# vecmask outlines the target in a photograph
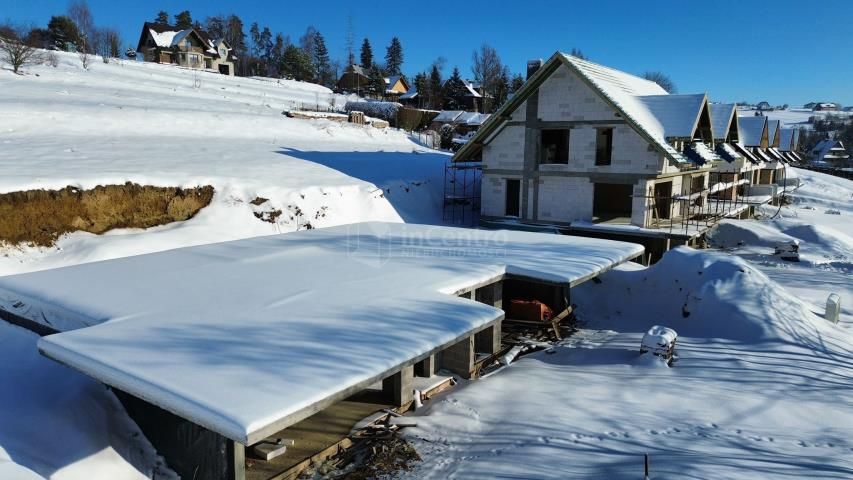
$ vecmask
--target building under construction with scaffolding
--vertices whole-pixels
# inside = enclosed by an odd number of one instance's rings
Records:
[[[749,216],[757,205],[778,197],[786,161],[776,150],[792,145],[782,145],[779,124],[763,120],[746,122],[750,128],[741,133],[735,104],[711,104],[706,94],[670,95],[654,82],[557,51],[547,62],[531,61],[528,65],[528,78],[524,86],[491,117],[452,159],[458,165],[482,164],[479,224],[486,227],[548,230],[573,235],[630,241],[646,246],[646,263],[656,261],[666,250],[677,245],[702,245],[706,231],[721,219]],[[454,216],[448,209],[459,195],[459,179],[445,188],[446,218]],[[473,196],[472,189],[462,188],[462,197]],[[445,178],[457,179],[458,172]]]

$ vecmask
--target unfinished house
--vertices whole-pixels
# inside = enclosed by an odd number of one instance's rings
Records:
[[[236,59],[233,50],[224,39],[212,39],[204,32],[196,28],[182,29],[166,24],[146,22],[143,26],[137,47],[137,51],[144,61],[178,65],[188,68],[214,71],[227,75],[234,75]]]
[[[671,243],[693,243],[716,220],[730,212],[720,211],[718,202],[708,202],[709,174],[713,163],[721,160],[713,151],[714,143],[709,105],[706,94],[668,95],[657,83],[558,52],[546,62],[536,61],[528,67],[528,80],[519,92],[482,126],[476,135],[453,157],[456,162],[482,161],[483,173],[481,221],[484,225],[530,225],[555,226],[565,233],[625,239],[642,243],[651,251],[669,248]]]
[[[802,163],[802,158],[799,153],[799,144],[800,130],[793,128],[784,128],[780,130],[780,144],[778,149],[789,163]]]
[[[740,144],[738,116],[736,114],[736,104],[710,104],[715,147],[715,151],[722,161],[716,163],[710,175],[711,196],[716,199],[733,201],[737,202],[739,198],[744,198],[761,162],[745,147]]]
[[[497,232],[393,223],[366,223],[198,246],[0,278],[0,316],[25,327],[43,330],[38,346],[42,354],[110,386],[168,465],[185,479],[226,480],[296,478],[304,469],[357,442],[357,433],[386,410],[399,414],[452,382],[451,377],[474,378],[483,362],[508,349],[504,344],[504,304],[542,304],[558,311],[570,304],[572,287],[644,252],[640,245],[524,232]]]

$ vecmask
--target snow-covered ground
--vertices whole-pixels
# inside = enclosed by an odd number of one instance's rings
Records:
[[[849,304],[853,300],[851,223],[853,182],[807,171],[798,171],[804,186],[792,195],[797,204],[782,209],[784,219],[725,222],[716,238],[745,242],[737,249],[697,251],[682,247],[668,253],[659,263],[647,269],[631,265],[603,275],[601,284],[588,282],[572,291],[584,329],[552,350],[531,355],[484,379],[456,389],[419,411],[418,427],[407,432],[424,461],[401,478],[642,478],[644,453],[651,455],[651,479],[853,478],[853,318]],[[677,330],[679,359],[671,369],[653,358],[638,355],[642,333],[657,323]],[[800,238],[804,261],[794,265],[771,257],[775,238]],[[841,294],[844,308],[839,326],[823,319],[825,297],[833,290]],[[827,209],[841,210],[841,215],[826,214]]]
[[[327,120],[289,119],[281,113],[291,109],[341,107],[347,99],[321,87],[306,83],[230,77],[167,66],[129,62],[103,64],[98,60],[85,72],[75,55],[59,53],[59,67],[29,66],[21,76],[0,68],[0,193],[39,188],[92,187],[101,184],[134,183],[181,187],[213,184],[217,192],[211,204],[191,220],[145,230],[115,230],[99,236],[81,232],[63,236],[54,248],[0,247],[0,276],[175,248],[296,230],[370,220],[440,222],[443,164],[449,158],[411,142],[403,132],[360,127]],[[39,478],[26,470],[55,479],[119,479],[150,478],[158,460],[113,396],[97,383],[38,355],[35,335],[0,322],[0,479]],[[276,224],[262,222],[252,214],[259,209],[284,211]],[[257,208],[248,202],[260,196],[270,200]]]
[[[298,103],[324,106],[345,100],[327,89],[308,83],[240,78],[139,62],[93,63],[89,71],[83,70],[74,54],[61,54],[59,67],[42,66],[28,67],[24,76],[0,69],[0,193],[38,188],[89,187],[130,182],[160,186],[186,187],[210,184],[217,190],[212,204],[191,220],[144,231],[118,230],[99,236],[79,232],[61,238],[55,249],[5,248],[0,255],[0,275],[16,273],[174,248],[294,230],[370,220],[440,223],[442,166],[449,158],[411,142],[403,132],[390,129],[375,129],[326,120],[291,119],[281,114]],[[261,209],[284,211],[275,224],[260,222],[249,202],[257,197],[270,199]]]
[[[127,415],[118,400],[103,385],[40,355],[36,347],[38,336],[28,331],[0,321],[0,478],[7,480],[49,478],[54,480],[125,479],[163,479],[176,478]]]

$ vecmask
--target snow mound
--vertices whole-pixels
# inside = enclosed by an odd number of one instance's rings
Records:
[[[104,479],[169,479],[177,477],[168,469],[114,396],[99,383],[41,356],[36,347],[38,335],[0,321],[0,437],[0,479],[30,480],[45,477],[53,480]]]
[[[614,318],[629,318],[633,320],[620,324],[621,329],[644,333],[653,323],[644,315],[636,315],[641,312],[649,312],[648,317],[677,331],[680,338],[724,339],[752,343],[771,340],[790,342],[806,341],[809,346],[819,341],[817,334],[829,327],[825,320],[817,316],[801,301],[791,295],[759,270],[741,258],[721,254],[699,251],[686,247],[679,247],[665,254],[661,261],[647,269],[632,272],[620,271],[607,275],[603,282],[611,284],[606,288],[598,289],[584,285],[577,289],[574,298],[579,305],[595,306],[596,310]],[[619,302],[612,302],[613,289],[621,292]]]

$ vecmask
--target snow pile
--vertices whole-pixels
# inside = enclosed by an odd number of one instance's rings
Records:
[[[679,247],[649,269],[620,269],[603,275],[601,284],[585,283],[572,292],[586,327],[553,351],[530,355],[489,377],[453,391],[419,411],[418,428],[406,430],[425,462],[400,478],[590,478],[629,479],[642,478],[644,453],[651,454],[651,478],[850,478],[853,472],[850,454],[853,449],[853,401],[849,396],[853,336],[815,315],[806,305],[745,261],[727,255]],[[671,369],[650,357],[642,359],[637,348],[644,331],[659,321],[678,331],[679,359]]]
[[[280,112],[303,106],[328,110],[336,98],[326,87],[298,82],[233,77],[163,65],[136,62],[94,63],[89,71],[83,70],[76,55],[58,52],[59,67],[39,66],[29,68],[23,77],[0,69],[0,193],[33,189],[91,188],[100,184],[134,183],[167,187],[213,186],[216,191],[212,204],[189,221],[146,230],[117,230],[101,236],[79,233],[67,235],[52,249],[4,248],[0,253],[0,275],[62,266],[191,245],[370,220],[440,223],[443,165],[449,157],[414,144],[402,131],[377,129],[327,120],[289,119]],[[255,219],[250,202],[257,197],[269,199],[270,209],[283,211],[274,224]]]
[[[7,480],[49,478],[53,480],[128,479],[168,479],[177,477],[164,464],[116,399],[103,385],[39,355],[36,345],[38,338],[35,334],[0,321],[0,437],[0,478]],[[39,474],[32,473],[20,465]]]

